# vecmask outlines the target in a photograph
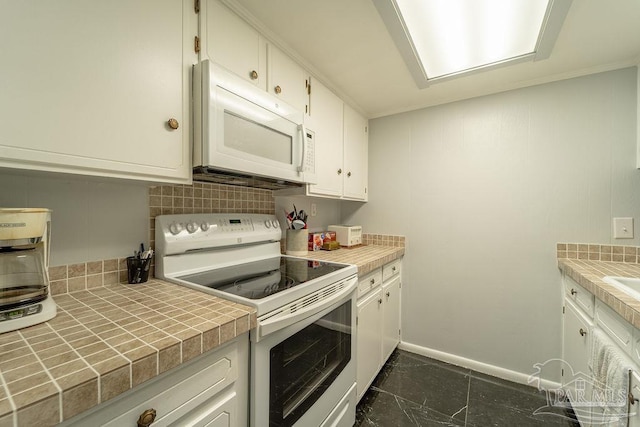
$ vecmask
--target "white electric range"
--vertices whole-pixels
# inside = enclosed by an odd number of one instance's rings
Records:
[[[280,255],[281,228],[275,216],[260,214],[183,214],[156,216],[156,277],[254,307],[257,311],[257,328],[251,332],[250,417],[252,426],[300,426],[317,425],[352,426],[355,421],[356,396],[355,391],[355,332],[357,269],[353,265],[333,263]]]

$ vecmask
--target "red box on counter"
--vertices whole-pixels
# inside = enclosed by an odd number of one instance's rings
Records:
[[[323,242],[329,242],[336,241],[336,232],[334,231],[328,231],[324,232],[324,237]]]
[[[324,241],[324,233],[309,233],[308,244],[308,250],[311,251],[317,251],[321,249]]]

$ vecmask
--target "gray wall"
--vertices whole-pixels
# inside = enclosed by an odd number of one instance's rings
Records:
[[[55,174],[0,171],[0,207],[42,207],[52,209],[51,265],[54,266],[130,256],[142,241],[148,246],[149,222],[148,185],[144,183],[131,182]]]
[[[361,224],[373,232],[406,235],[408,243],[405,260],[402,321],[403,341],[526,374],[532,373],[534,363],[561,356],[561,283],[555,260],[555,242],[581,242],[638,245],[638,228],[632,241],[612,239],[612,217],[630,216],[640,227],[640,172],[636,168],[636,67],[543,85],[372,120],[369,145],[370,201],[366,204],[343,203],[342,221]]]

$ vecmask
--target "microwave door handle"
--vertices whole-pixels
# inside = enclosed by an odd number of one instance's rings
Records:
[[[304,124],[299,124],[298,128],[301,134],[301,148],[302,146],[301,154],[301,158],[300,165],[298,168],[298,172],[302,173],[304,172],[304,168],[306,151],[306,131],[304,127]]]

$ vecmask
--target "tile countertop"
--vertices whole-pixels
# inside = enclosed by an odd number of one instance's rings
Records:
[[[255,309],[200,292],[151,278],[147,283],[138,285],[114,284],[53,296],[58,308],[57,316],[51,321],[16,331],[0,334],[0,426],[25,425],[55,425],[114,397],[231,339],[248,331],[256,325]]]
[[[308,251],[306,258],[332,262],[355,264],[358,268],[358,275],[362,276],[386,264],[404,256],[405,247],[398,247],[378,245],[363,245],[352,248],[343,248],[332,251],[318,250],[320,251]]]
[[[637,328],[640,328],[640,302],[639,302],[614,286],[607,283],[602,279],[606,276],[616,276],[640,278],[640,264],[632,263],[601,261],[597,261],[582,259],[561,259],[558,259],[558,267],[569,276],[588,291],[594,294],[596,298],[604,302],[628,322],[632,324]]]

